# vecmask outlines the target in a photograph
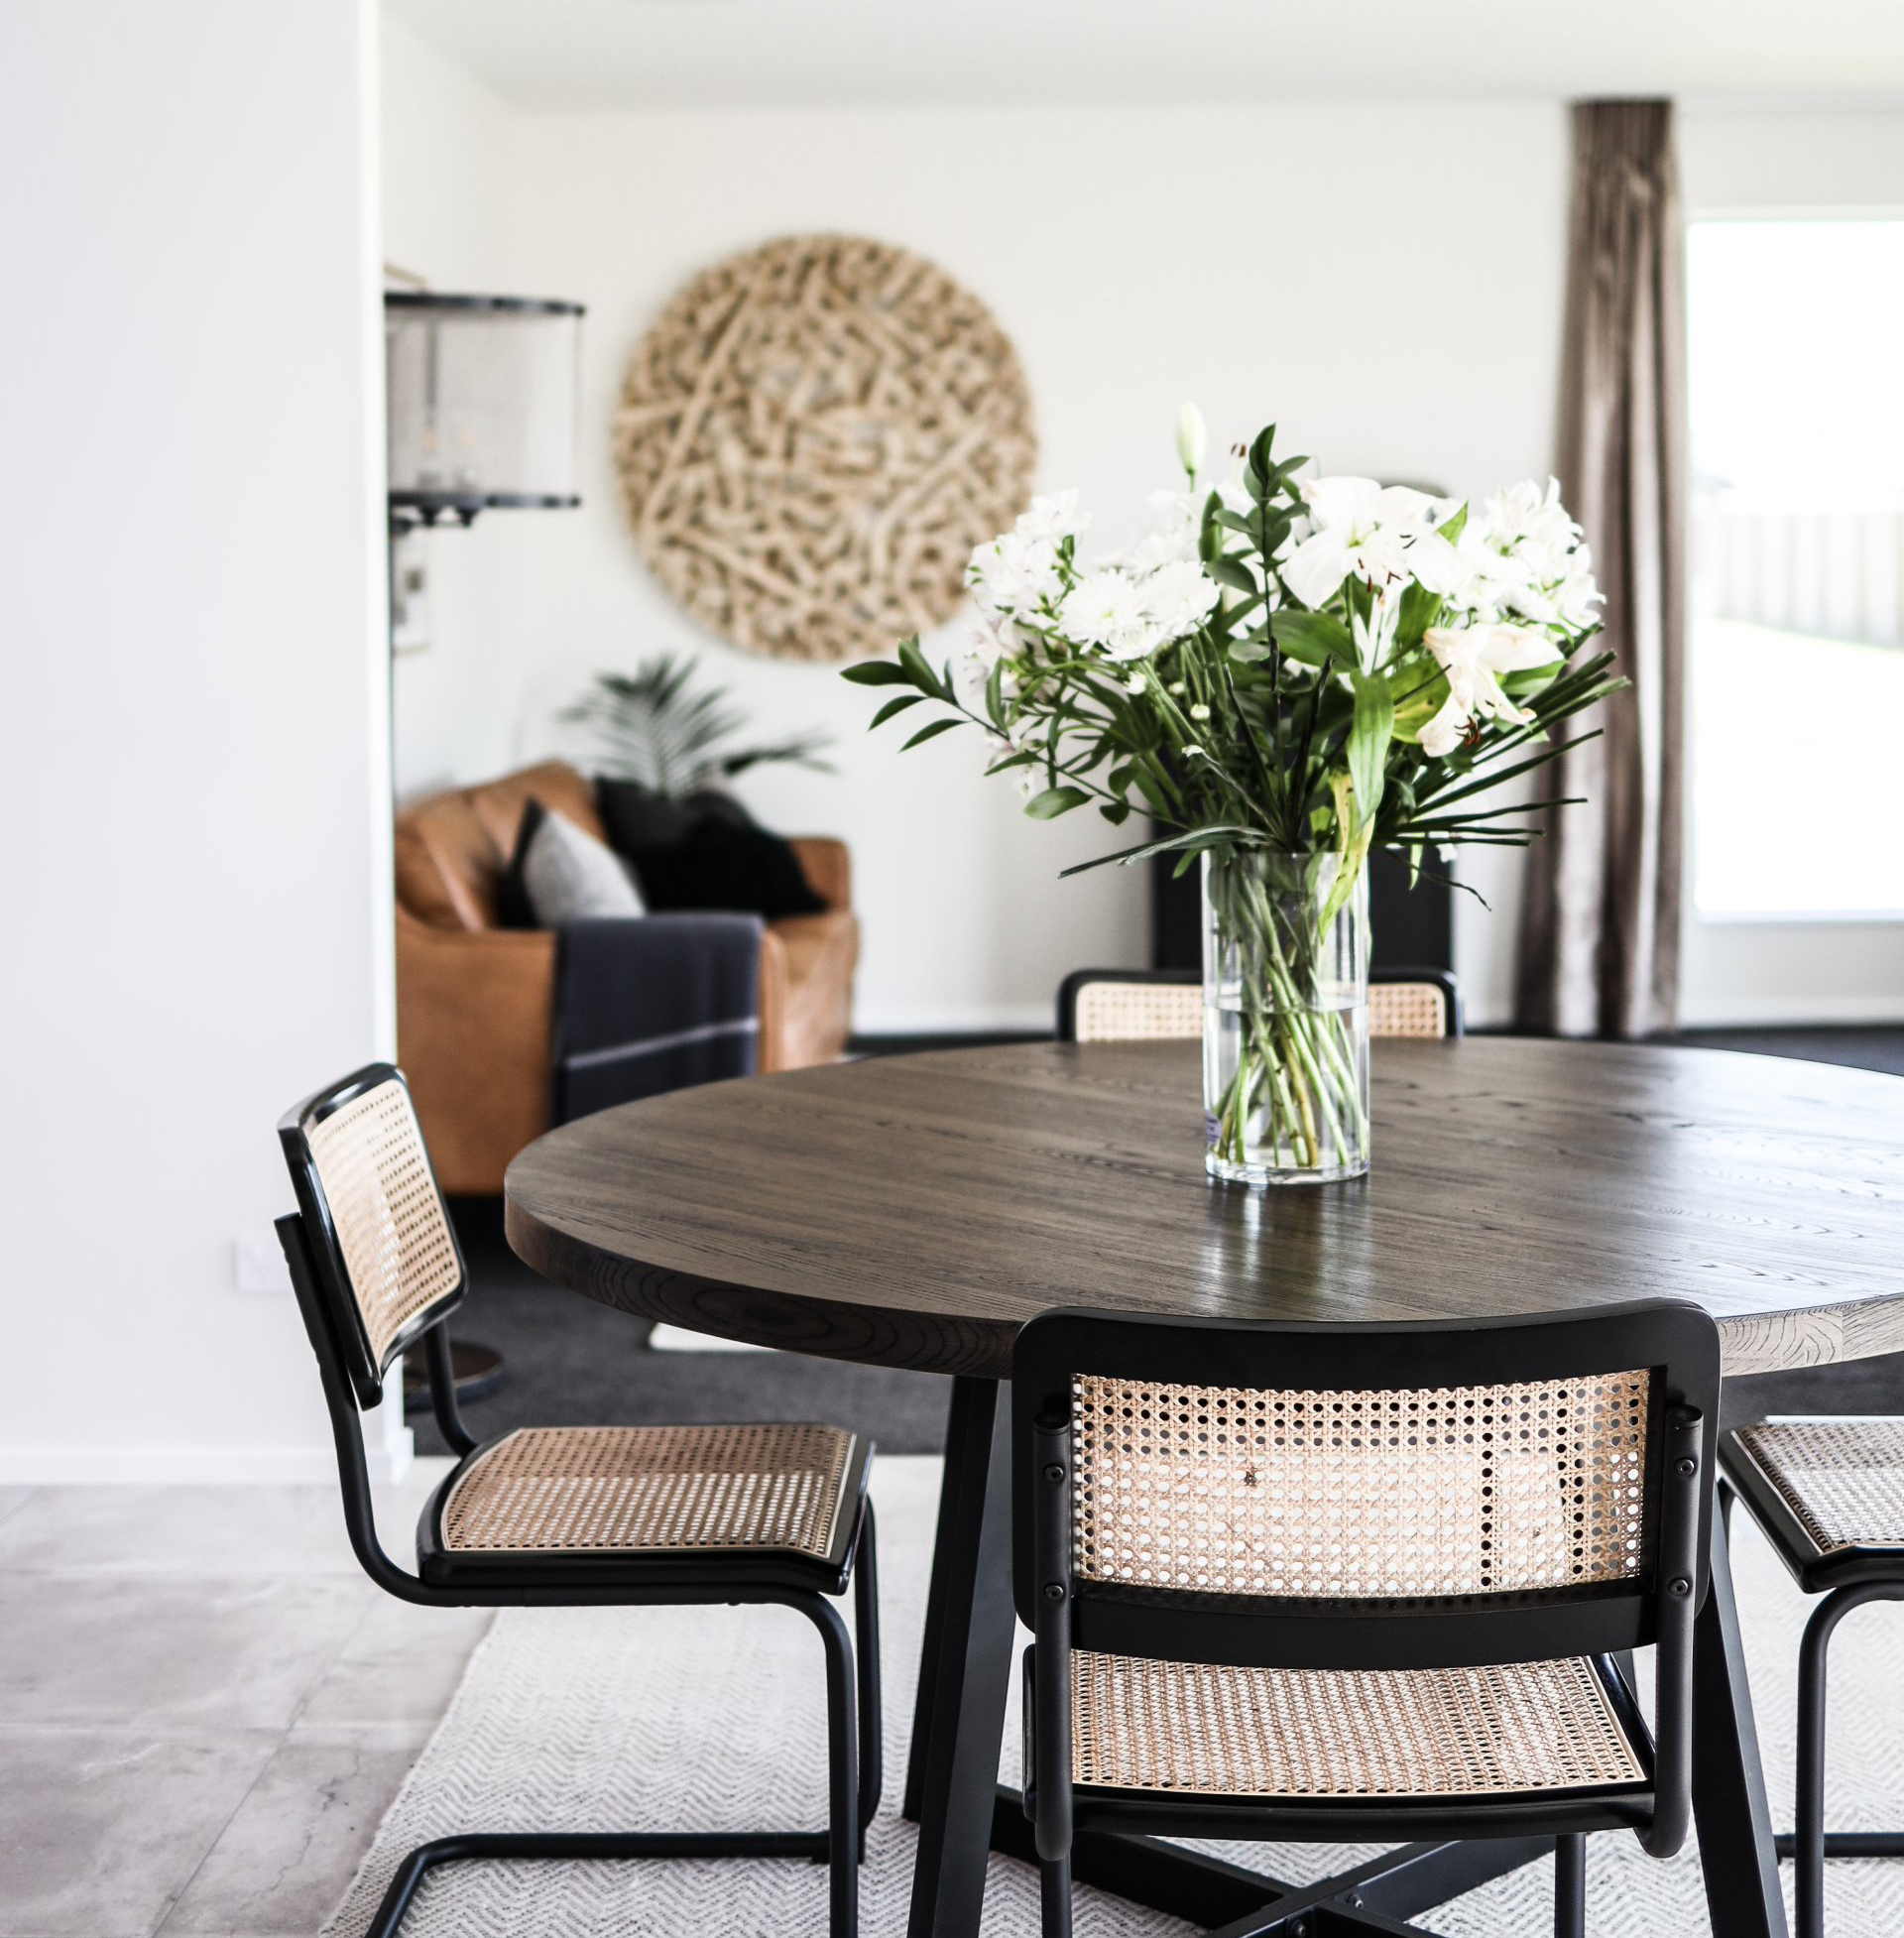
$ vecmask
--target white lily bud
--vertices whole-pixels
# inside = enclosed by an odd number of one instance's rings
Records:
[[[1176,431],[1176,447],[1180,463],[1186,474],[1193,479],[1201,472],[1207,451],[1208,431],[1204,419],[1194,403],[1187,402],[1181,407]]]

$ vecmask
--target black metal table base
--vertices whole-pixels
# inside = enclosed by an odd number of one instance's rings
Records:
[[[1416,1844],[1394,1849],[1306,1885],[1291,1882],[1160,1838],[1083,1832],[1075,1838],[1071,1860],[1073,1880],[1206,1927],[1210,1938],[1333,1938],[1333,1934],[1412,1934],[1414,1938],[1431,1938],[1412,1918],[1553,1852],[1553,1838]],[[1031,1831],[1017,1791],[1002,1784],[996,1791],[991,1850],[1035,1864]]]
[[[1031,1833],[1017,1792],[997,1782],[1012,1643],[1007,1413],[999,1384],[961,1377],[954,1384],[903,1814],[920,1825],[908,1938],[977,1938],[988,1852],[1034,1862]],[[1159,1838],[1085,1832],[1074,1841],[1073,1879],[1200,1925],[1211,1938],[1433,1938],[1418,1919],[1474,1888],[1552,1853],[1553,1838],[1421,1843],[1390,1851],[1311,1885],[1294,1884]],[[1694,1699],[1697,1737],[1694,1800],[1714,1931],[1727,1938],[1786,1938],[1787,1929],[1739,1641],[1724,1529],[1714,1517],[1713,1586],[1699,1618]]]

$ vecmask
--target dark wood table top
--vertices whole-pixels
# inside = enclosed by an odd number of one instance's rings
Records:
[[[1692,1297],[1722,1321],[1727,1372],[1759,1372],[1904,1348],[1904,1078],[1830,1066],[1714,1051],[1474,1037],[1444,1043],[1381,1041],[1372,1047],[1373,1169],[1350,1184],[1244,1192],[1205,1180],[1195,1044],[1024,1045],[875,1059],[704,1086],[603,1113],[547,1133],[517,1157],[507,1177],[509,1240],[538,1272],[606,1303],[714,1334],[830,1357],[948,1373],[1003,1375],[1017,1325],[1043,1309],[1066,1304],[1281,1320],[1387,1320],[1546,1311],[1654,1294]]]

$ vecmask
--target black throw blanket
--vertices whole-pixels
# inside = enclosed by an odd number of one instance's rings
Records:
[[[759,961],[763,923],[758,916],[732,913],[665,913],[572,921],[560,931],[553,1120],[561,1124],[609,1107],[698,1083],[751,1074],[757,1069]]]

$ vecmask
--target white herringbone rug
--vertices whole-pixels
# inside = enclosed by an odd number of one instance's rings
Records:
[[[444,1720],[384,1821],[371,1852],[323,1938],[360,1938],[400,1855],[451,1831],[815,1827],[823,1823],[823,1705],[819,1646],[807,1623],[786,1610],[506,1611],[478,1651]],[[799,1862],[450,1866],[433,1874],[405,1920],[405,1938],[777,1938],[825,1931],[825,1871]],[[862,1883],[865,1938],[898,1938],[904,1931],[915,1838],[895,1814],[920,1639],[939,1463],[918,1457],[879,1465],[888,1788]],[[1904,1825],[1904,1610],[1881,1605],[1846,1622],[1834,1647],[1830,1821],[1842,1829]],[[1794,1655],[1807,1605],[1741,1514],[1734,1566],[1776,1823],[1790,1823]],[[1597,1938],[1690,1938],[1709,1929],[1695,1855],[1655,1865],[1622,1833],[1590,1839],[1590,1929]],[[1543,1865],[1499,1880],[1436,1912],[1424,1923],[1442,1938],[1523,1938],[1548,1928],[1550,1869]],[[1893,1938],[1904,1931],[1904,1861],[1832,1864],[1828,1903],[1833,1938]],[[1026,1867],[993,1858],[986,1901],[986,1938],[1037,1932],[1035,1875]],[[1080,1890],[1078,1938],[1175,1938],[1184,1924]],[[1227,1854],[1298,1880],[1344,1867],[1351,1855],[1292,1846]],[[1015,1722],[1006,1730],[1008,1777],[1015,1761]]]

